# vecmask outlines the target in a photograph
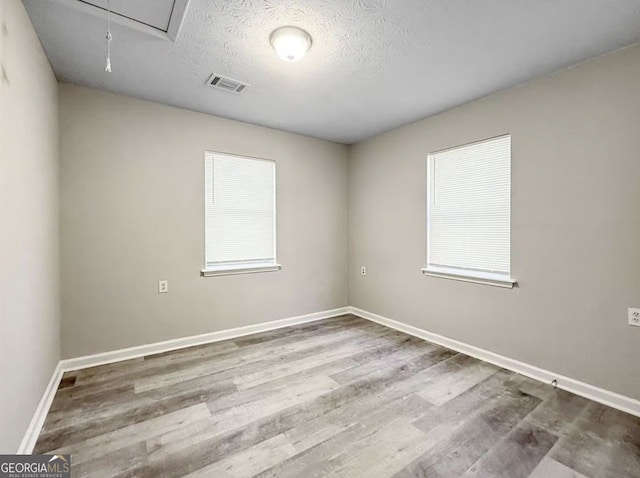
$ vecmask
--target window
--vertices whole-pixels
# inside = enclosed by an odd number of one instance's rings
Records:
[[[273,271],[281,268],[276,262],[275,209],[275,161],[242,157],[227,154],[206,152],[205,161],[205,268],[202,272],[204,276],[254,272]]]
[[[508,287],[512,287],[515,282],[510,278],[510,185],[511,137],[507,135],[430,154],[427,160],[427,266],[423,271],[426,275],[464,280]]]

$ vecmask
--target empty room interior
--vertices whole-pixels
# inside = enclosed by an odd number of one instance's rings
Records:
[[[16,477],[407,477],[640,478],[640,0],[0,0],[0,475]],[[37,463],[47,463],[58,475],[35,473]]]

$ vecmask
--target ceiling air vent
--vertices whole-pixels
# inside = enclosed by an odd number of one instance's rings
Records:
[[[208,80],[207,83],[208,86],[229,92],[239,94],[249,85],[230,78],[215,74],[212,74]]]

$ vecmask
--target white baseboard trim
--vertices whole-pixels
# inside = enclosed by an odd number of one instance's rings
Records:
[[[572,378],[568,377],[507,357],[485,350],[475,346],[418,328],[392,319],[354,307],[349,307],[349,312],[360,317],[437,344],[458,352],[462,353],[539,381],[549,384],[555,379],[559,388],[633,415],[640,417],[640,401],[617,393],[606,390]]]
[[[16,454],[31,454],[39,436],[61,380],[63,373],[60,362],[59,362],[54,370],[47,386],[33,416],[28,428],[18,449]]]
[[[60,364],[63,372],[72,371],[121,361],[164,352],[225,340],[286,327],[315,321],[346,314],[350,311],[349,307],[333,309],[277,320],[192,336],[185,337],[149,344],[69,359],[62,360]]]

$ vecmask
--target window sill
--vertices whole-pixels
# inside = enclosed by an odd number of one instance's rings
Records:
[[[214,268],[208,268],[201,271],[201,277],[209,277],[229,275],[244,274],[279,271],[283,268],[279,263],[259,266],[253,265],[241,265],[235,266],[231,265],[227,265]]]
[[[467,274],[454,270],[441,269],[423,268],[422,273],[427,276],[474,283],[505,288],[512,288],[517,285],[517,281],[511,278],[506,278],[497,274],[483,273],[478,273],[477,275]]]

